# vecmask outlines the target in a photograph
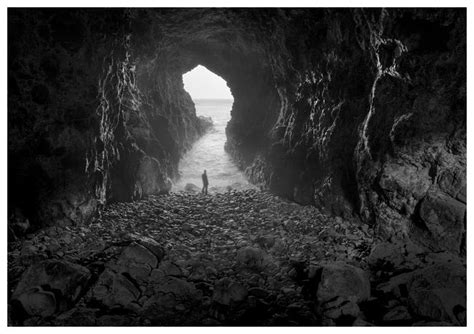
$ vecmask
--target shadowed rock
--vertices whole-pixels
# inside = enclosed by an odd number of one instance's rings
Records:
[[[51,315],[58,311],[64,311],[77,301],[89,279],[91,275],[87,268],[65,261],[47,260],[31,266],[23,275],[18,285],[12,295],[12,301],[18,301],[28,315],[32,316],[38,315],[43,317]]]
[[[317,298],[320,303],[325,303],[335,298],[340,297],[347,300],[351,300],[357,303],[367,300],[370,296],[370,283],[368,279],[368,275],[361,269],[344,263],[332,263],[323,266],[321,274],[320,282],[317,288]]]

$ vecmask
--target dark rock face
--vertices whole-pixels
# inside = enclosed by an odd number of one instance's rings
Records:
[[[200,63],[226,80],[234,96],[232,118],[227,127],[227,148],[252,181],[297,202],[314,204],[340,216],[358,215],[367,222],[375,224],[381,237],[402,239],[409,237],[432,249],[460,250],[465,229],[466,175],[465,37],[466,13],[464,9],[213,9],[18,10],[9,11],[9,45],[9,165],[11,206],[19,207],[33,223],[79,223],[87,220],[99,204],[111,201],[123,201],[169,190],[169,179],[175,177],[180,156],[203,131],[203,123],[196,117],[192,101],[183,88],[181,75]],[[440,236],[447,232],[450,236],[440,244]]]
[[[407,299],[410,310],[415,314],[424,318],[435,319],[442,321],[450,322],[457,325],[466,325],[466,268],[462,265],[451,263],[443,263],[433,265],[391,278],[389,282],[382,285],[379,289],[384,290],[394,296],[401,295]]]
[[[367,300],[370,296],[370,282],[365,272],[361,269],[342,263],[335,263],[327,265],[322,268],[321,277],[321,281],[318,287],[317,294],[318,300],[324,303],[332,300],[337,297],[341,297],[359,302]]]
[[[17,309],[17,315],[23,312],[28,316],[40,316],[44,317],[53,315],[57,312],[62,312],[66,310],[77,301],[81,294],[91,275],[90,271],[85,267],[65,261],[48,260],[31,266],[24,274],[21,280],[12,295],[12,303]]]
[[[87,222],[101,204],[112,201],[123,201],[169,190],[171,186],[170,179],[176,176],[179,157],[204,130],[207,125],[196,117],[192,100],[183,89],[180,69],[161,69],[142,67],[137,70],[136,57],[132,57],[129,32],[126,28],[130,19],[123,10],[102,10],[10,9],[9,14],[9,119],[9,199],[10,211],[26,216],[33,225],[76,224]]]

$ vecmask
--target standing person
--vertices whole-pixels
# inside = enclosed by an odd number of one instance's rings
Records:
[[[202,180],[203,184],[202,193],[206,194],[207,196],[208,190],[208,183],[209,185],[207,174],[205,169],[204,172],[202,175]]]

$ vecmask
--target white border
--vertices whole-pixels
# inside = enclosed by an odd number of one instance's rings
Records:
[[[97,0],[69,1],[47,0],[43,1],[37,0],[7,0],[3,2],[6,7],[468,7],[469,1],[465,0],[454,0],[450,1],[444,0],[435,1],[425,0],[401,0],[397,1],[389,0],[355,0],[351,1],[343,0],[294,0],[290,1],[286,0],[242,0],[238,1],[234,0],[179,0],[172,1],[148,0],[138,0],[134,1],[126,0]]]

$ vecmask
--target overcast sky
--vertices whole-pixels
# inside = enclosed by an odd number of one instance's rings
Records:
[[[223,79],[203,66],[199,65],[197,67],[183,75],[184,87],[190,94],[193,99],[207,98],[220,99],[233,99],[229,88]]]

